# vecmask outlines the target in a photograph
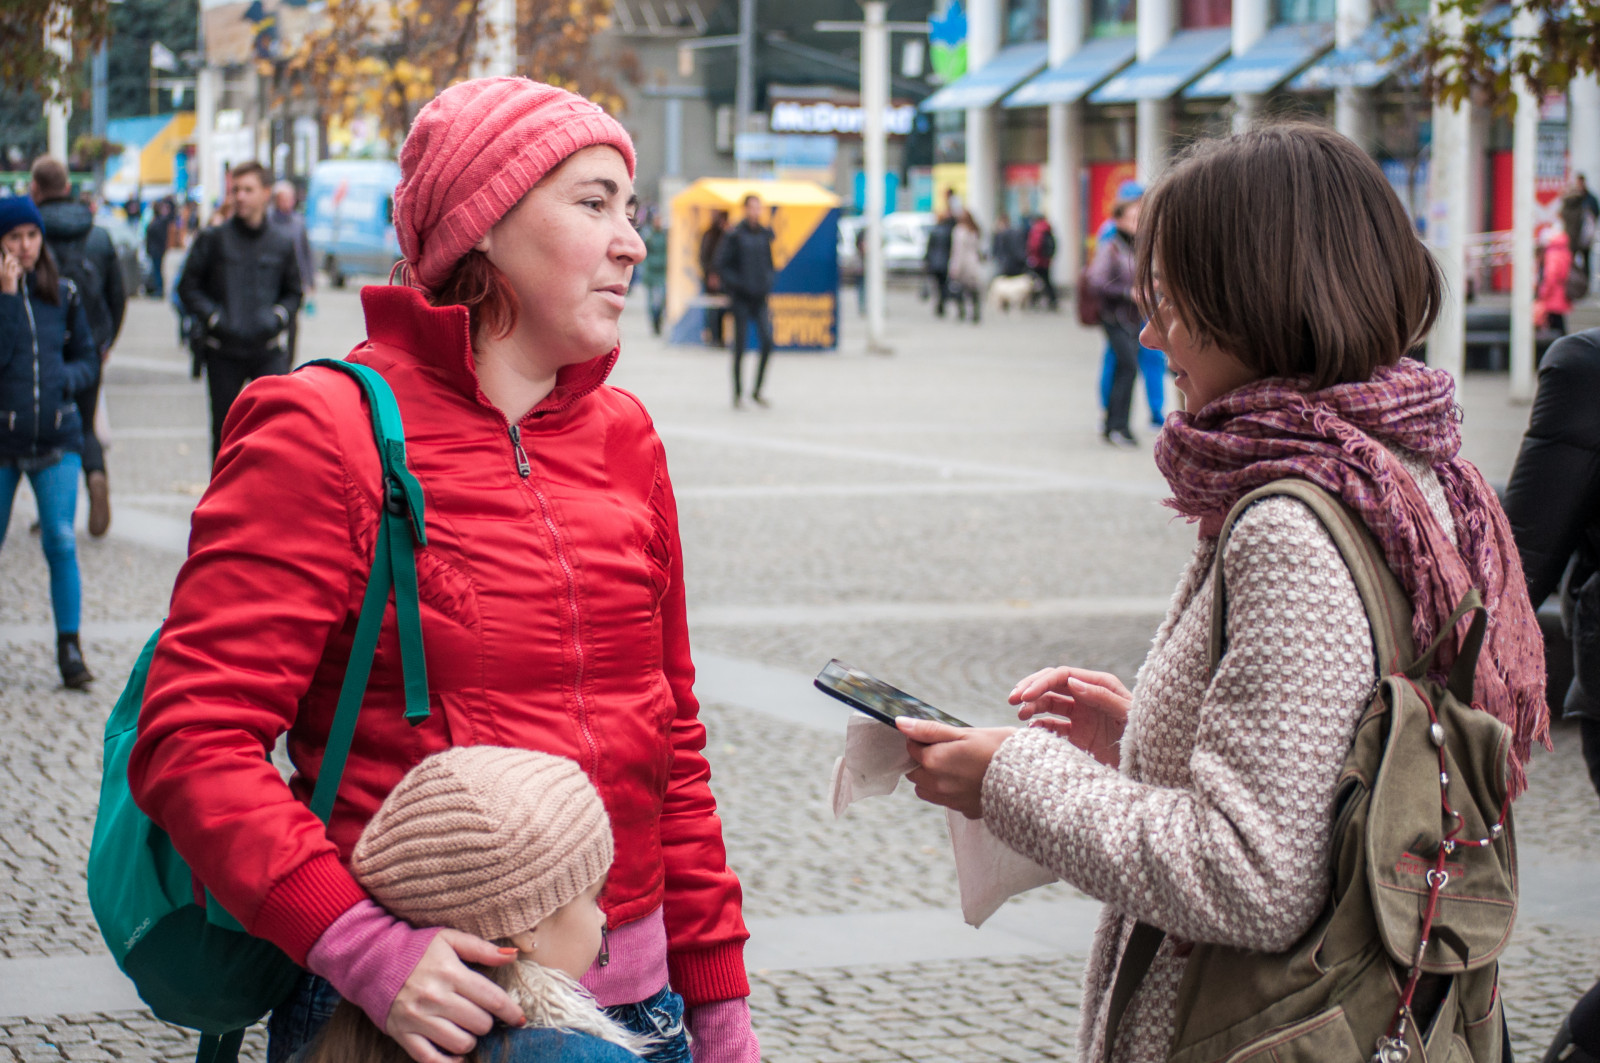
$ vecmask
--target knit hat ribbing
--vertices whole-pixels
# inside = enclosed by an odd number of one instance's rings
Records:
[[[535,185],[570,156],[587,147],[607,144],[622,153],[630,178],[636,170],[632,140],[622,126],[597,105],[571,92],[519,76],[469,80],[445,89],[419,112],[400,151],[401,180],[393,198],[396,235],[413,281],[427,291],[441,285],[457,262]]]
[[[45,227],[43,216],[32,199],[25,196],[0,197],[0,238],[23,224],[32,224],[36,226],[42,231]]]
[[[478,746],[456,748],[425,758],[400,781],[361,834],[351,857],[351,872],[383,908],[418,927],[446,926],[493,940],[528,930],[600,880],[614,859],[609,818],[593,785],[574,761],[528,750]]]

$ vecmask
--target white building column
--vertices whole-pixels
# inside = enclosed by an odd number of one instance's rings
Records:
[[[1057,252],[1052,265],[1052,281],[1058,285],[1076,285],[1082,239],[1078,192],[1083,154],[1083,106],[1081,102],[1055,103],[1047,106],[1047,145],[1046,182],[1048,193],[1046,213],[1057,239]],[[1082,47],[1086,22],[1084,0],[1049,0],[1047,12],[1049,66],[1053,68],[1066,60]]]
[[[1233,8],[1231,50],[1234,56],[1242,55],[1255,45],[1266,32],[1270,24],[1271,14],[1271,0],[1233,0]],[[1232,126],[1235,133],[1247,130],[1261,109],[1262,97],[1258,94],[1235,94],[1234,99],[1234,112]]]
[[[967,193],[965,205],[985,232],[990,230],[998,213],[999,195],[999,131],[997,109],[990,107],[966,110],[966,149]],[[998,54],[1001,29],[1001,0],[968,0],[968,70],[980,69]]]
[[[1569,87],[1569,162],[1572,173],[1583,173],[1591,191],[1600,186],[1600,76],[1586,75],[1572,79]],[[1591,269],[1591,286],[1593,286],[1597,270]]]
[[[1369,148],[1373,132],[1373,97],[1370,90],[1351,87],[1339,87],[1335,93],[1335,128],[1364,148]],[[1372,0],[1336,0],[1335,47],[1341,50],[1355,44],[1369,28],[1372,18]]]
[[[1532,400],[1535,388],[1535,339],[1532,307],[1536,275],[1534,225],[1536,208],[1537,134],[1540,113],[1540,99],[1520,78],[1514,84],[1517,104],[1513,127],[1512,181],[1513,185],[1512,276],[1510,365],[1510,398],[1515,401]],[[1535,15],[1520,10],[1514,18],[1513,31],[1517,38],[1530,38],[1537,27]]]
[[[1136,167],[1138,179],[1142,182],[1152,181],[1164,170],[1170,155],[1172,115],[1172,105],[1169,99],[1139,100],[1136,106]],[[1171,0],[1140,0],[1137,7],[1137,62],[1144,62],[1161,50],[1171,39],[1176,19],[1175,3]]]
[[[1450,107],[1434,104],[1432,115],[1433,140],[1429,171],[1429,206],[1426,237],[1440,268],[1444,285],[1442,307],[1427,343],[1428,365],[1449,371],[1459,381],[1464,370],[1466,269],[1465,240],[1469,226],[1469,211],[1471,148],[1471,117],[1467,106]]]

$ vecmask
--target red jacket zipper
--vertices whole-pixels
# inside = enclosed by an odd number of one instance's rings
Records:
[[[531,464],[522,443],[520,426],[506,422],[518,473],[538,501],[542,517],[553,541],[557,558],[567,583],[568,601],[572,619],[572,632],[576,669],[574,691],[578,709],[580,727],[588,750],[589,774],[594,775],[598,772],[597,746],[592,732],[583,689],[585,678],[585,661],[581,632],[581,623],[575,575],[565,551],[563,540],[555,522],[549,501],[540,488],[531,481]]]

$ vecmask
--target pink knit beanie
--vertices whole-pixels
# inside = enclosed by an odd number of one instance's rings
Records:
[[[413,283],[430,292],[442,283],[455,265],[535,184],[575,152],[598,144],[614,147],[622,154],[631,178],[636,168],[632,141],[622,126],[599,106],[568,91],[518,76],[470,80],[447,88],[423,108],[414,121],[400,152],[401,180],[393,196],[396,235]]]
[[[351,872],[386,910],[418,927],[446,926],[493,940],[526,931],[600,881],[613,860],[613,842],[608,815],[592,783],[572,760],[539,752],[486,746],[456,747],[428,757],[406,774],[364,829],[351,855]]]

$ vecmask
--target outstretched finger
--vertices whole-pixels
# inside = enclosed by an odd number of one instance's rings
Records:
[[[961,738],[963,729],[932,721],[900,716],[897,721],[897,728],[910,740],[924,745],[955,741]]]

